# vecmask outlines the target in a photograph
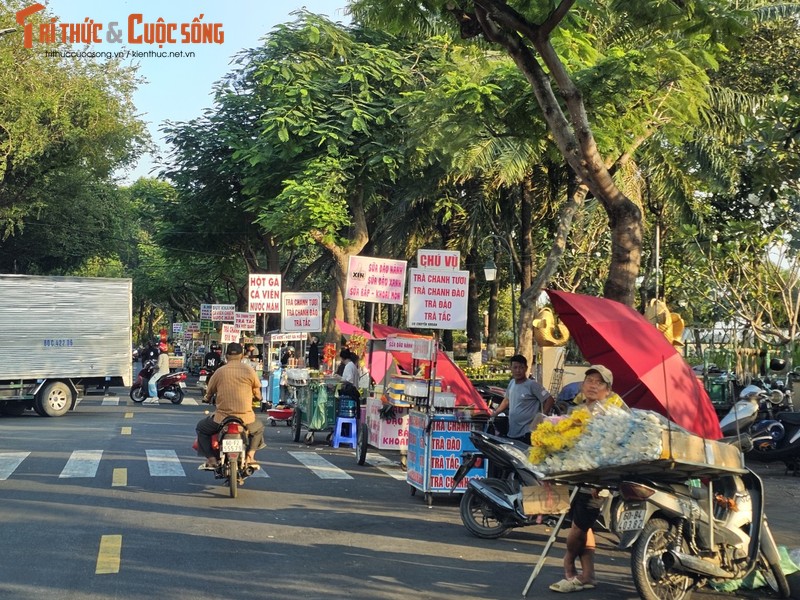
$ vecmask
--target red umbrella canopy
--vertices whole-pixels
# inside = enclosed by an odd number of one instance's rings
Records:
[[[603,364],[615,375],[613,388],[629,406],[658,412],[694,434],[711,439],[719,439],[721,435],[717,416],[708,395],[688,364],[658,329],[631,307],[612,300],[556,291],[548,291],[554,310],[567,327],[586,360],[592,364]]]

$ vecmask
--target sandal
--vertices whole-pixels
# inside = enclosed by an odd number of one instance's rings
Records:
[[[549,586],[550,590],[561,593],[569,593],[581,591],[588,589],[592,589],[596,586],[592,584],[584,584],[576,577],[569,579],[563,579]]]
[[[213,465],[206,463],[202,464],[198,467],[198,470],[215,471],[216,471],[217,467],[216,465]]]

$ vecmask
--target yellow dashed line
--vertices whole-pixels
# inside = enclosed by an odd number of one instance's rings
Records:
[[[127,485],[127,468],[116,468],[113,470],[112,481],[112,487],[118,487]]]
[[[132,431],[132,427],[122,427],[121,430],[121,435],[131,435]]]
[[[124,418],[128,419],[129,418],[133,418],[134,414],[133,412],[127,412],[124,414]]]
[[[110,574],[119,572],[122,537],[121,535],[104,535],[101,537],[96,566],[96,574]]]

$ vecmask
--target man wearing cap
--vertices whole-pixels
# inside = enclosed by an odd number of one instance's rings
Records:
[[[246,460],[248,464],[255,465],[255,452],[263,446],[264,425],[256,416],[253,410],[253,399],[261,400],[261,383],[254,369],[248,364],[242,362],[244,351],[240,343],[230,343],[226,351],[227,363],[216,370],[209,380],[203,402],[211,402],[215,395],[216,412],[199,421],[196,427],[199,449],[207,459],[200,469],[215,469],[218,462],[211,449],[211,436],[219,431],[225,418],[231,415],[240,418],[248,429],[249,441]]]
[[[567,593],[593,589],[596,585],[594,565],[595,541],[591,527],[599,516],[604,502],[609,493],[607,490],[598,490],[594,488],[580,488],[570,506],[572,524],[567,534],[566,549],[563,562],[565,578],[549,586],[552,591]],[[576,408],[586,408],[593,414],[601,413],[611,407],[627,408],[621,397],[612,391],[613,375],[609,369],[602,365],[592,365],[587,369],[580,393],[575,397]],[[581,564],[581,574],[577,575],[576,558]]]

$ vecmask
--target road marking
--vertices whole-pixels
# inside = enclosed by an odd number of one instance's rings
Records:
[[[25,459],[29,456],[30,452],[4,452],[0,454],[0,480],[6,480],[19,466]]]
[[[185,472],[174,450],[146,450],[149,471],[151,476],[185,476]]]
[[[70,458],[58,478],[68,478],[95,477],[103,452],[102,450],[91,450],[77,451],[72,452]]]
[[[112,483],[112,487],[122,487],[127,486],[127,468],[113,468]]]
[[[184,396],[184,398],[182,402],[182,404],[193,405],[197,406],[199,404],[197,400],[193,398],[186,396]]]
[[[124,414],[124,418],[128,419],[134,417],[134,413],[132,412],[127,412]]]
[[[401,470],[401,463],[389,459],[381,455],[375,454],[371,456],[368,452],[366,460],[366,463],[376,467],[383,472],[398,480],[406,481],[406,473]]]
[[[121,435],[131,435],[132,431],[132,427],[127,426],[121,428]]]
[[[119,573],[122,537],[121,535],[103,535],[101,537],[96,566],[95,574],[112,574]]]
[[[101,406],[114,406],[119,405],[119,397],[104,397],[104,398],[101,403]]]
[[[337,467],[316,453],[314,452],[289,452],[290,455],[307,467],[316,475],[322,479],[353,479],[350,475],[343,470]]]
[[[254,472],[250,477],[264,478],[268,478],[269,476],[266,472],[263,467],[257,471]]]

